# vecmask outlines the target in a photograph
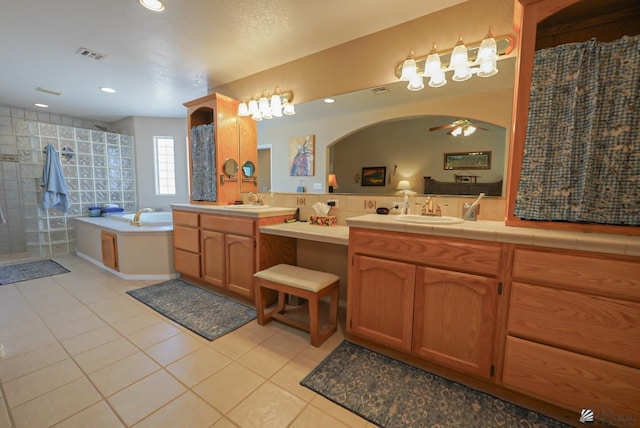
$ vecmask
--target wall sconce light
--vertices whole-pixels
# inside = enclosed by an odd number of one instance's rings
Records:
[[[429,77],[428,85],[432,87],[440,87],[446,85],[447,81],[445,73],[453,70],[452,80],[460,82],[467,80],[475,74],[479,77],[489,77],[498,73],[497,60],[499,56],[508,54],[513,48],[513,40],[508,36],[502,36],[495,38],[490,30],[485,39],[470,45],[464,45],[461,34],[456,45],[452,50],[438,52],[435,44],[428,55],[415,57],[412,49],[409,56],[396,67],[396,75],[400,80],[408,82],[407,90],[416,91],[424,88],[423,77]]]
[[[338,188],[338,184],[337,182],[336,175],[334,174],[329,174],[328,177],[328,191],[329,193],[333,193],[334,191],[334,189]]]
[[[256,94],[251,100],[244,99],[238,106],[238,116],[251,116],[253,120],[259,121],[265,119],[271,119],[274,117],[282,117],[282,115],[295,115],[295,108],[292,102],[293,98],[292,90],[281,93],[280,89],[276,87],[273,94],[265,90],[261,96]]]

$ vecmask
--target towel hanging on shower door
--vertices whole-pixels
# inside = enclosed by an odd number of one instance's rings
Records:
[[[64,213],[67,212],[70,206],[70,201],[68,195],[68,187],[64,176],[60,159],[53,146],[50,144],[45,147],[46,155],[42,176],[40,181],[40,185],[43,189],[42,204],[42,209],[47,210],[50,208],[54,208]]]

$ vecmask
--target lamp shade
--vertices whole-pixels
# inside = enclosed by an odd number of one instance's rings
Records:
[[[333,193],[333,190],[339,187],[337,182],[336,175],[334,174],[329,174],[328,177],[328,187],[329,193]]]
[[[397,186],[397,190],[410,190],[411,188],[410,182],[407,180],[403,180],[399,181]]]

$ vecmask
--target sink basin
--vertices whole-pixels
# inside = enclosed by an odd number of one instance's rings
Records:
[[[455,224],[462,223],[466,220],[456,217],[442,216],[432,216],[414,215],[408,214],[410,215],[397,215],[392,217],[392,219],[398,221],[403,222],[425,224]]]
[[[230,205],[224,206],[224,208],[231,209],[241,209],[239,210],[246,209],[260,209],[269,208],[269,205],[258,205],[246,204],[242,204],[240,205]]]

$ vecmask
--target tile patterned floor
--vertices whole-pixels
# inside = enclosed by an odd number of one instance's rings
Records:
[[[297,383],[340,343],[343,337],[341,329],[320,348],[310,347],[308,334],[275,322],[263,327],[254,321],[219,339],[209,342],[158,314],[124,293],[129,290],[158,281],[124,281],[75,256],[53,257],[72,272],[64,274],[0,287],[0,341],[8,354],[0,362],[0,428],[87,427],[97,428],[108,427],[370,427],[374,426]]]

